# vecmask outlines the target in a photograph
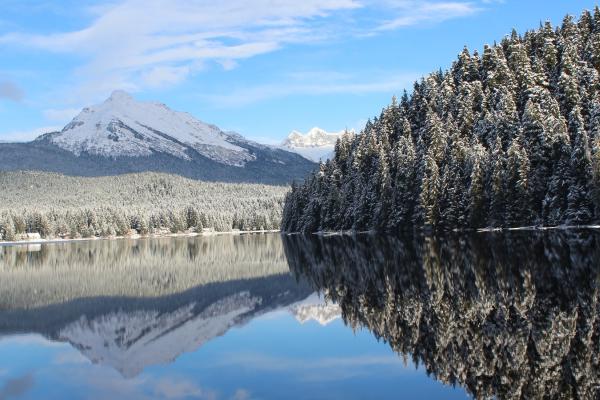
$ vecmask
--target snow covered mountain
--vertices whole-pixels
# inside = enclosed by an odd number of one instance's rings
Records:
[[[207,124],[186,113],[171,110],[165,104],[150,102],[140,102],[124,91],[115,91],[107,100],[98,105],[83,109],[62,131],[48,136],[49,141],[66,150],[78,155],[84,152],[107,157],[127,156],[131,157],[148,156],[156,152],[169,154],[182,159],[189,160],[187,152],[190,148],[209,159],[226,164],[241,167],[247,162],[257,158],[246,149],[233,144],[232,136],[222,131],[214,125]]]
[[[126,92],[116,91],[106,100],[100,104],[85,108],[68,124],[60,131],[47,133],[28,143],[0,143],[0,171],[29,170],[47,171],[80,176],[100,176],[148,171],[172,173],[195,179],[221,181],[272,183],[280,184],[303,178],[314,168],[315,164],[295,153],[253,142],[234,132],[226,132],[215,126],[201,121],[187,113],[175,111],[160,103],[138,101]]]
[[[336,141],[346,132],[344,131],[331,133],[315,126],[305,134],[295,130],[291,132],[281,145],[283,149],[297,153],[312,161],[326,160],[332,157]]]

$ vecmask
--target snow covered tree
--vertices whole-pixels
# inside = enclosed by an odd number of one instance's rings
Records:
[[[583,224],[600,223],[600,54],[600,10],[596,7],[593,13],[584,12],[578,22],[567,16],[558,29],[545,22],[539,29],[520,35],[514,31],[497,45],[485,46],[482,54],[464,49],[448,71],[435,71],[416,82],[410,95],[404,94],[400,102],[395,99],[357,135],[341,139],[336,146],[334,162],[321,176],[311,175],[286,198],[283,228],[305,228],[310,214],[321,207],[319,229],[377,229],[381,230],[418,229],[425,226],[438,230],[500,226]]]

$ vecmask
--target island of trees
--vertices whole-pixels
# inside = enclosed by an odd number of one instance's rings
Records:
[[[338,141],[334,158],[324,164],[302,184],[294,185],[286,199],[282,227],[286,231],[380,230],[385,231],[425,227],[436,230],[543,225],[584,225],[598,222],[600,217],[600,11],[597,7],[592,13],[585,11],[577,21],[567,15],[558,29],[548,22],[522,36],[514,31],[499,43],[484,48],[482,53],[463,50],[449,70],[432,73],[415,84],[412,93],[395,100],[357,136],[349,134]]]

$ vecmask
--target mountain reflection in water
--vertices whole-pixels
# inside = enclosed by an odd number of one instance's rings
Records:
[[[194,351],[209,341],[224,334],[232,327],[242,325],[264,313],[294,304],[293,313],[310,312],[312,304],[295,304],[310,296],[313,291],[305,284],[298,284],[289,274],[280,238],[276,235],[226,236],[204,238],[177,238],[142,240],[95,241],[37,246],[0,247],[0,334],[38,333],[51,340],[70,343],[92,362],[110,366],[129,379],[136,376],[149,366],[172,362],[182,354]]]
[[[569,398],[594,399],[600,397],[599,324],[600,233],[591,231],[531,232],[491,233],[435,238],[426,237],[404,239],[366,235],[328,237],[284,236],[284,247],[291,270],[302,281],[308,280],[312,287],[340,306],[344,322],[353,328],[366,327],[401,356],[425,367],[428,374],[445,383],[462,386],[475,398]]]

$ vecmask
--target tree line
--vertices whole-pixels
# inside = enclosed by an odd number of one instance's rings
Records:
[[[395,99],[357,135],[347,134],[338,141],[334,158],[323,164],[301,184],[295,184],[286,198],[282,226],[284,231],[355,230],[375,229],[389,231],[426,227],[435,230],[542,225],[581,225],[599,222],[600,217],[600,11],[597,6],[593,12],[584,11],[578,21],[567,15],[557,29],[548,22],[520,36],[515,30],[500,42],[484,48],[482,54],[465,48],[448,70],[435,72],[415,83],[411,94]]]
[[[172,233],[209,230],[219,231],[244,230],[271,230],[279,228],[286,187],[255,184],[245,184],[202,182],[167,174],[147,173],[91,178],[65,176],[51,173],[33,172],[7,172],[0,175],[0,240],[16,240],[28,233],[36,233],[45,238],[109,237],[134,234]]]

